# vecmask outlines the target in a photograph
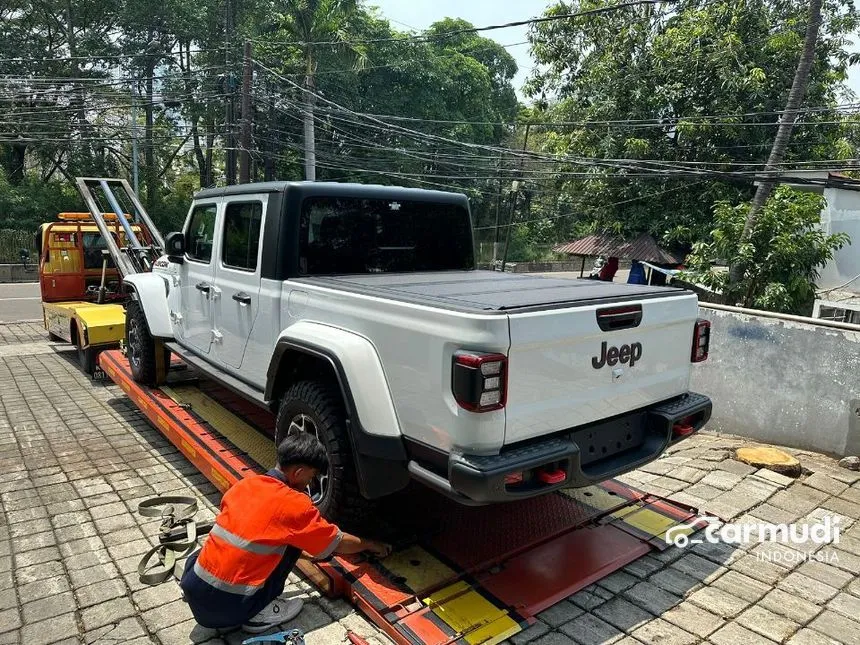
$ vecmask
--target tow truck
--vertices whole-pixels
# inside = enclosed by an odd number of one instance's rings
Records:
[[[58,214],[57,221],[42,224],[36,232],[36,246],[39,250],[39,277],[44,326],[52,340],[70,343],[76,346],[81,367],[87,374],[92,374],[96,366],[96,356],[101,350],[118,346],[125,333],[125,296],[121,288],[121,277],[108,252],[104,235],[89,213],[64,212]],[[120,245],[127,244],[125,232],[114,215],[104,214],[102,219],[112,238]],[[143,229],[135,224],[131,230],[139,237],[145,237]]]
[[[119,345],[125,335],[125,302],[127,295],[122,285],[123,278],[130,274],[151,269],[150,258],[160,255],[164,240],[128,183],[122,179],[78,178],[77,186],[87,206],[89,213],[59,213],[58,221],[41,225],[36,234],[36,246],[40,250],[39,269],[44,325],[52,340],[69,342],[77,346],[81,368],[92,375],[97,368],[97,357],[100,351]]]
[[[588,487],[560,489],[539,497],[483,506],[464,505],[415,482],[382,501],[372,522],[395,547],[391,555],[381,560],[360,556],[334,556],[323,562],[300,560],[301,571],[328,596],[347,598],[397,644],[410,645],[467,643],[471,645],[499,643],[533,624],[538,613],[650,552],[671,548],[667,535],[689,534],[704,525],[697,510],[611,479]],[[264,472],[274,464],[276,419],[271,411],[256,405],[223,384],[203,377],[180,360],[159,360],[157,386],[138,382],[122,349],[101,352],[98,361],[106,376],[115,382],[149,420],[222,493],[240,479]],[[111,238],[107,248],[118,266],[131,258],[124,270],[141,273],[152,268],[158,249],[135,245],[130,235],[122,248]],[[111,180],[79,180],[78,184],[97,222],[103,218],[92,190],[99,187],[113,204]],[[113,211],[122,226],[132,226],[118,206]]]

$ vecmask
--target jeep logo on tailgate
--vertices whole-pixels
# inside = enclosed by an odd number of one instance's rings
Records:
[[[600,369],[605,365],[613,366],[620,362],[623,364],[629,363],[630,367],[633,367],[637,361],[642,357],[642,343],[636,342],[629,345],[625,344],[620,347],[608,347],[607,342],[603,341],[600,355],[592,358],[592,366],[596,369]]]

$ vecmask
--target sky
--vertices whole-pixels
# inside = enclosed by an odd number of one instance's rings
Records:
[[[421,30],[428,27],[434,22],[446,17],[462,18],[477,26],[484,26],[518,21],[539,16],[549,4],[550,0],[366,0],[366,5],[378,7],[382,16],[388,19],[394,28]],[[533,64],[527,44],[506,48],[516,60],[519,68],[514,84],[521,100],[525,98],[521,92],[521,87],[531,72]],[[493,39],[503,45],[527,41],[527,26],[482,32],[483,36]],[[848,86],[860,97],[860,65],[855,65],[849,72]],[[860,36],[858,36],[850,50],[860,52]]]

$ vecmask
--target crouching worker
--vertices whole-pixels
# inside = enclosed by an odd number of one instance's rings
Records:
[[[324,558],[334,554],[353,554],[367,551],[379,556],[388,555],[391,547],[378,542],[362,539],[343,532],[323,518],[304,491],[310,482],[329,466],[325,449],[316,437],[303,433],[289,436],[278,446],[278,466],[264,475],[249,477],[237,483],[224,494],[219,515],[202,548],[188,558],[180,586],[197,622],[207,628],[228,629],[240,626],[247,632],[258,633],[293,619],[302,609],[301,599],[280,599],[288,576],[303,550],[315,558]]]

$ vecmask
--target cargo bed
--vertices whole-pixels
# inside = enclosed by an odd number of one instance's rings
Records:
[[[677,288],[608,282],[584,279],[576,280],[478,270],[428,273],[355,275],[300,278],[290,282],[302,283],[359,294],[473,313],[505,313],[530,311],[667,297],[689,295],[689,291]]]

